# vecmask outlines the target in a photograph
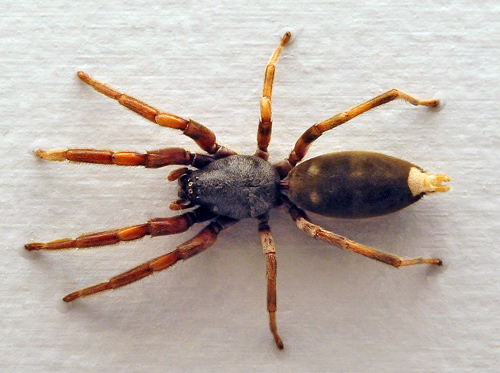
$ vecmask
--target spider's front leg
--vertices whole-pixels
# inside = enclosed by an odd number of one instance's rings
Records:
[[[285,203],[292,218],[303,232],[312,237],[326,242],[342,249],[348,250],[395,267],[410,266],[420,264],[428,264],[440,266],[443,264],[440,258],[405,258],[369,247],[351,240],[347,238],[326,230],[310,221],[304,211],[299,208],[287,200]]]
[[[216,159],[212,156],[203,154],[192,153],[182,148],[174,147],[148,151],[146,153],[128,152],[115,152],[108,150],[86,149],[54,149],[46,151],[40,149],[36,151],[36,155],[40,158],[49,161],[65,161],[101,164],[111,164],[123,166],[143,166],[147,168],[158,168],[170,165],[190,165],[197,168],[204,167]]]
[[[183,134],[191,138],[205,151],[211,154],[225,156],[235,154],[233,151],[222,146],[217,143],[215,134],[209,129],[201,124],[190,119],[185,119],[173,114],[163,112],[133,97],[118,91],[92,78],[84,72],[80,71],[76,73],[80,79],[92,87],[98,92],[118,101],[122,105],[126,107],[147,119],[161,126],[181,130]]]
[[[159,271],[165,270],[181,260],[185,260],[205,250],[214,244],[220,231],[236,223],[238,220],[224,217],[219,217],[199,232],[196,236],[177,247],[174,251],[151,260],[125,272],[113,277],[108,281],[73,292],[67,295],[62,299],[66,302],[70,302],[79,298],[102,292],[102,291],[115,289],[132,283]]]

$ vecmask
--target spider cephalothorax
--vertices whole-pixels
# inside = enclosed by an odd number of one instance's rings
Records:
[[[267,161],[254,156],[235,155],[216,160],[202,169],[188,172],[179,178],[179,198],[188,200],[193,204],[205,206],[214,213],[236,219],[255,218],[266,213],[278,205],[279,199],[280,178],[278,172]]]
[[[193,224],[211,220],[209,224],[191,239],[169,252],[118,275],[105,282],[70,293],[63,298],[65,302],[129,284],[158,271],[163,270],[208,248],[214,243],[220,231],[245,218],[258,218],[258,229],[266,259],[267,303],[271,331],[278,347],[283,349],[283,343],[277,331],[276,316],[276,259],[274,243],[268,223],[268,211],[282,204],[301,230],[312,237],[396,267],[427,263],[441,266],[441,260],[436,258],[419,258],[407,259],[360,244],[326,230],[310,222],[303,209],[329,216],[356,218],[381,215],[401,209],[415,202],[427,193],[447,191],[449,187],[441,183],[451,180],[445,175],[430,175],[411,163],[381,154],[357,151],[326,154],[301,163],[310,145],[322,134],[373,108],[399,98],[416,105],[437,106],[438,100],[419,100],[396,89],[390,90],[364,103],[311,126],[298,140],[287,158],[273,165],[268,162],[268,147],[271,135],[271,100],[275,66],[283,47],[290,39],[290,33],[286,33],[268,63],[265,74],[263,94],[260,104],[261,116],[257,137],[258,149],[253,156],[238,155],[229,149],[219,145],[213,132],[197,122],[160,111],[132,97],[117,91],[93,79],[83,72],[78,72],[78,77],[99,92],[113,99],[158,125],[180,130],[195,141],[207,154],[192,153],[182,148],[168,148],[142,153],[87,149],[39,150],[35,153],[44,160],[83,162],[155,168],[171,165],[191,166],[172,171],[167,179],[179,182],[179,199],[170,205],[172,210],[193,209],[173,217],[152,219],[146,223],[108,231],[82,235],[75,239],[65,239],[42,243],[30,243],[25,246],[28,250],[53,250],[102,246],[141,238],[147,235],[155,236],[174,234],[187,231]]]

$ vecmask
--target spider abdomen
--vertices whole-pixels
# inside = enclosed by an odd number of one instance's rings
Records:
[[[378,153],[362,151],[348,151],[322,155],[302,163],[291,170],[288,176],[288,188],[286,192],[291,201],[306,210],[328,216],[346,218],[361,218],[384,215],[402,209],[419,200],[425,194],[414,188],[413,193],[409,186],[410,174],[425,175],[419,167],[404,160]]]
[[[180,196],[188,199],[194,203],[208,208],[216,214],[238,219],[256,217],[265,213],[278,205],[280,178],[277,172],[267,161],[254,156],[234,155],[214,161],[202,169],[194,171],[179,180],[180,186]]]

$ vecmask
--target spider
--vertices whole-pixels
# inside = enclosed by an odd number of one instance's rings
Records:
[[[178,182],[178,199],[169,205],[172,210],[191,209],[177,216],[153,219],[145,223],[118,229],[81,235],[75,239],[64,239],[43,243],[31,243],[24,245],[27,250],[54,250],[103,246],[138,239],[147,235],[154,236],[178,234],[187,230],[196,223],[211,221],[199,233],[173,250],[116,276],[107,281],[71,293],[62,298],[66,302],[130,284],[156,272],[164,270],[205,250],[214,244],[220,232],[244,218],[257,218],[258,230],[266,262],[267,292],[267,306],[270,330],[279,349],[283,349],[283,342],[278,333],[276,319],[276,284],[277,266],[275,246],[268,222],[268,212],[281,205],[289,213],[299,229],[311,237],[396,267],[420,264],[442,265],[442,260],[435,258],[404,258],[363,245],[331,232],[311,222],[304,210],[332,217],[359,218],[384,215],[401,209],[415,202],[427,193],[448,191],[450,186],[442,184],[451,179],[445,175],[433,175],[423,171],[420,167],[400,159],[373,152],[349,151],[322,155],[301,163],[312,143],[324,133],[371,109],[397,99],[403,99],[414,105],[438,106],[439,100],[419,100],[397,89],[390,90],[370,100],[313,125],[302,134],[287,158],[275,164],[268,163],[268,146],[270,142],[272,125],[271,115],[272,93],[276,62],[292,34],[287,32],[272,55],[265,71],[263,93],[260,102],[260,119],[257,135],[257,149],[254,155],[239,155],[230,149],[217,143],[215,134],[200,123],[161,111],[128,95],[119,92],[79,71],[76,75],[91,87],[158,125],[179,130],[195,141],[205,153],[193,153],[182,148],[172,147],[140,153],[90,149],[36,150],[36,156],[48,161],[67,161],[157,168],[171,165],[192,166],[179,168],[169,173],[168,180]]]

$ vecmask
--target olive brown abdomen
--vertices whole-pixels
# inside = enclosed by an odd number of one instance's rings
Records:
[[[378,153],[361,151],[348,151],[321,155],[300,164],[291,170],[288,176],[288,188],[285,192],[293,203],[306,210],[327,216],[346,218],[364,218],[387,214],[402,209],[419,200],[428,190],[422,187],[426,180],[433,176],[425,173],[417,166],[404,160]],[[416,181],[412,180],[411,174]]]

